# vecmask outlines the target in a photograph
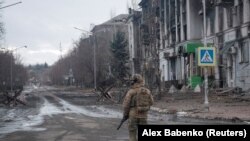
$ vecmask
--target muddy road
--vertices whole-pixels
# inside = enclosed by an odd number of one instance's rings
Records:
[[[128,140],[127,123],[124,124],[118,132],[116,129],[122,117],[122,112],[121,105],[117,104],[110,104],[103,102],[96,103],[97,95],[90,93],[84,93],[77,91],[70,91],[63,89],[43,86],[43,87],[30,86],[25,88],[22,95],[24,96],[27,101],[28,105],[13,108],[1,106],[0,109],[0,141],[54,141],[123,141]],[[151,111],[149,117],[149,124],[223,124],[228,122],[218,121],[214,121],[183,118],[181,116],[160,114],[156,112]]]

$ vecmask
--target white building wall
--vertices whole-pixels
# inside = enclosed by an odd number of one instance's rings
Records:
[[[246,38],[242,41],[240,41],[241,43],[243,42],[247,44],[248,48],[248,62],[242,62],[241,59],[242,54],[246,52],[241,52],[242,44],[240,44],[236,43],[237,51],[235,65],[235,74],[236,72],[235,81],[235,86],[243,88],[243,90],[248,90],[250,87],[250,67],[249,63],[250,59],[250,40],[248,34],[249,31],[248,26],[244,25],[247,24],[250,20],[250,4],[249,0],[243,0],[243,23],[241,26],[241,34],[243,38]],[[237,2],[236,0],[235,2]]]
[[[168,69],[168,63],[166,59],[164,57],[164,52],[160,52],[160,62],[161,76],[161,80],[164,81],[168,81],[169,79],[168,71],[169,67]]]
[[[219,6],[216,6],[215,9],[215,33],[217,33],[221,30],[219,30],[219,25],[220,19],[218,19],[222,17],[219,17]]]
[[[185,63],[184,59],[185,61],[184,57],[181,58],[181,62],[182,70],[181,68],[182,73],[181,71],[182,79],[183,80],[185,80]]]
[[[236,60],[236,86],[238,86],[242,88],[244,89],[242,90],[246,90],[250,88],[250,67],[249,63],[241,63],[240,58],[240,53],[239,48],[238,48]],[[246,39],[248,40],[244,40],[248,42],[248,47],[250,48],[250,39]],[[248,51],[250,55],[250,49]]]
[[[197,0],[188,0],[186,1],[187,7],[187,40],[191,40],[200,39],[202,34],[201,35],[201,30],[196,30],[198,29],[202,29],[202,19],[199,15],[198,13],[200,9],[199,5],[198,7],[197,4]]]
[[[165,77],[164,78],[166,82],[167,81],[173,80],[172,77],[173,79],[173,74],[171,73],[175,73],[178,79],[178,75],[177,68],[180,68],[176,65],[178,64],[176,62],[175,68],[175,72],[171,72],[171,64],[170,60],[166,59],[164,56],[164,52],[169,52],[167,53],[173,54],[174,50],[173,48],[169,49],[170,48],[165,48],[167,49],[162,50],[159,55],[160,59],[160,68],[162,72],[161,74],[161,78]],[[180,72],[181,74],[181,71]]]
[[[181,18],[180,22],[181,28],[181,34],[180,32],[181,36],[179,37],[181,37],[180,41],[184,41],[184,30],[183,25],[184,27],[183,15],[183,11],[182,6],[183,0],[180,0],[180,20]]]
[[[249,15],[250,11],[250,1],[248,0],[243,0],[243,13],[244,11],[243,18],[243,22],[246,23],[250,21],[250,13]]]
[[[178,76],[179,74],[178,79],[179,80],[183,81],[185,79],[184,76],[185,71],[184,70],[184,57],[180,56],[179,58],[178,56],[178,62],[179,60],[178,64],[179,70],[178,71]]]
[[[235,27],[239,25],[239,19],[237,14],[236,13],[234,14],[232,14],[233,20],[233,27]],[[238,6],[238,0],[235,0],[234,7],[235,7],[234,10],[236,12],[237,11],[236,6]]]
[[[168,43],[166,38],[167,32],[167,22],[170,22],[167,20],[163,20],[165,21],[164,24],[164,36],[163,34],[164,37],[165,47],[162,48],[166,48],[167,43]],[[167,11],[167,2],[169,1],[165,0],[164,3],[164,19],[168,19],[167,16],[168,18]]]
[[[223,8],[223,30],[224,30],[228,29],[227,18],[227,12],[226,8]]]
[[[135,56],[135,44],[134,37],[135,39],[134,34],[134,26],[132,22],[128,25],[130,26],[129,29],[131,34],[130,35],[130,42],[131,40],[130,45],[131,54],[131,58],[132,60]]]
[[[135,51],[134,53],[135,49],[135,46],[134,37],[135,39],[134,34],[134,30],[133,23],[131,20],[128,25],[128,33],[129,37],[128,35],[129,41],[128,39],[129,49],[129,57],[131,72],[132,76],[135,72],[133,59],[135,56]]]
[[[160,68],[161,70],[161,80],[164,81],[168,81],[169,77],[168,79],[168,66],[167,61],[164,56],[164,52],[166,51],[164,51],[167,46],[167,41],[166,37],[167,33],[167,22],[169,21],[165,20],[164,20],[163,27],[160,29],[163,30],[162,34],[162,38],[163,42],[162,40],[161,44],[164,42],[165,46],[161,45],[162,47],[162,50],[159,51]],[[167,9],[167,5],[169,1],[165,0],[164,0],[164,4],[163,8],[164,12],[163,15],[164,19],[169,19],[168,18],[168,14],[167,16],[168,11],[165,9]]]

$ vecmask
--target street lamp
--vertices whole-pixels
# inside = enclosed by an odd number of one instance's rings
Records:
[[[94,50],[93,51],[94,55],[93,53],[94,57],[94,89],[96,90],[97,89],[96,80],[96,39],[95,35],[91,32],[90,31],[86,31],[86,30],[75,27],[73,28],[81,31],[84,32],[85,32],[90,35],[93,35],[94,45]]]
[[[79,30],[83,32],[85,32],[89,35],[92,35],[93,33],[89,31],[75,27],[74,28],[74,29]]]
[[[13,65],[12,60],[13,62],[12,58],[13,60],[12,56],[10,58],[10,79],[11,83],[10,81],[11,85],[10,83],[11,87],[11,93],[13,90]],[[14,49],[10,50],[7,50],[11,52],[11,55],[13,54],[13,52],[21,48],[27,48],[26,44],[25,46],[18,47]],[[5,49],[4,47],[3,49]]]

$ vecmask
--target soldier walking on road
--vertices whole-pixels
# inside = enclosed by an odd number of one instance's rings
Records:
[[[123,102],[123,107],[124,111],[123,115],[124,117],[128,117],[128,123],[129,137],[130,141],[137,141],[137,136],[136,138],[138,126],[139,125],[147,124],[147,118],[148,112],[153,104],[153,98],[151,94],[150,90],[144,87],[144,82],[142,76],[138,74],[135,74],[132,79],[133,83],[131,88],[130,89],[127,93]]]

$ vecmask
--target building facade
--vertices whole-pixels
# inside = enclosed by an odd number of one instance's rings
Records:
[[[143,65],[142,67],[143,57],[143,53],[141,49],[141,42],[140,29],[142,12],[141,11],[137,11],[132,9],[129,9],[128,25],[128,29],[129,53],[130,72],[131,74],[132,75],[136,73],[142,74]]]
[[[203,6],[202,1],[190,0],[160,0],[160,13],[161,45],[159,58],[160,58],[161,79],[163,82],[173,84],[177,87],[184,85],[187,85],[193,88],[197,85],[202,83],[203,75],[203,69],[197,65],[197,59],[196,48],[203,46],[204,31],[203,24]],[[215,85],[218,87],[239,87],[245,90],[249,88],[250,79],[249,74],[249,28],[250,30],[249,22],[250,16],[249,11],[250,7],[249,0],[206,0],[206,34],[208,45],[216,48],[217,52],[217,66],[209,69],[209,78],[211,85]]]
[[[113,56],[112,58],[111,45],[111,44],[114,40],[117,32],[123,32],[125,35],[125,39],[128,40],[128,26],[127,24],[128,14],[120,14],[101,24],[94,26],[94,27],[91,32],[94,34],[90,37],[93,43],[94,51],[95,63],[96,63],[95,67],[96,71],[97,83],[99,83],[109,78],[113,75],[111,69]]]
[[[160,60],[161,80],[165,82],[167,88],[174,84],[174,86],[180,88],[184,85],[189,85],[193,87],[200,82],[201,76],[201,69],[197,65],[195,50],[197,47],[202,46],[201,40],[202,38],[202,30],[203,24],[202,17],[200,13],[203,4],[199,1],[191,0],[161,0],[161,7],[160,5],[161,13],[161,41]]]
[[[140,46],[141,46],[143,62],[142,65],[142,71],[145,78],[145,82],[147,86],[151,89],[158,89],[160,86],[160,71],[159,66],[160,62],[159,60],[160,40],[160,1],[158,0],[142,0],[139,4],[139,5],[142,9],[141,23],[140,26],[140,36],[141,42]]]
[[[131,73],[141,73],[145,76],[146,84],[150,86],[159,85],[158,78],[166,89],[173,85],[178,88],[185,86],[192,88],[203,84],[204,69],[198,66],[196,49],[204,45],[204,33],[206,33],[206,40],[209,46],[216,48],[216,58],[217,62],[215,67],[208,68],[209,87],[239,87],[245,90],[249,89],[250,77],[249,55],[250,53],[250,0],[205,0],[206,11],[206,15],[203,15],[203,1],[191,0],[142,0],[139,4],[142,10],[138,11],[130,10],[128,27],[129,31],[129,43]],[[205,16],[206,27],[204,28],[204,18]]]

